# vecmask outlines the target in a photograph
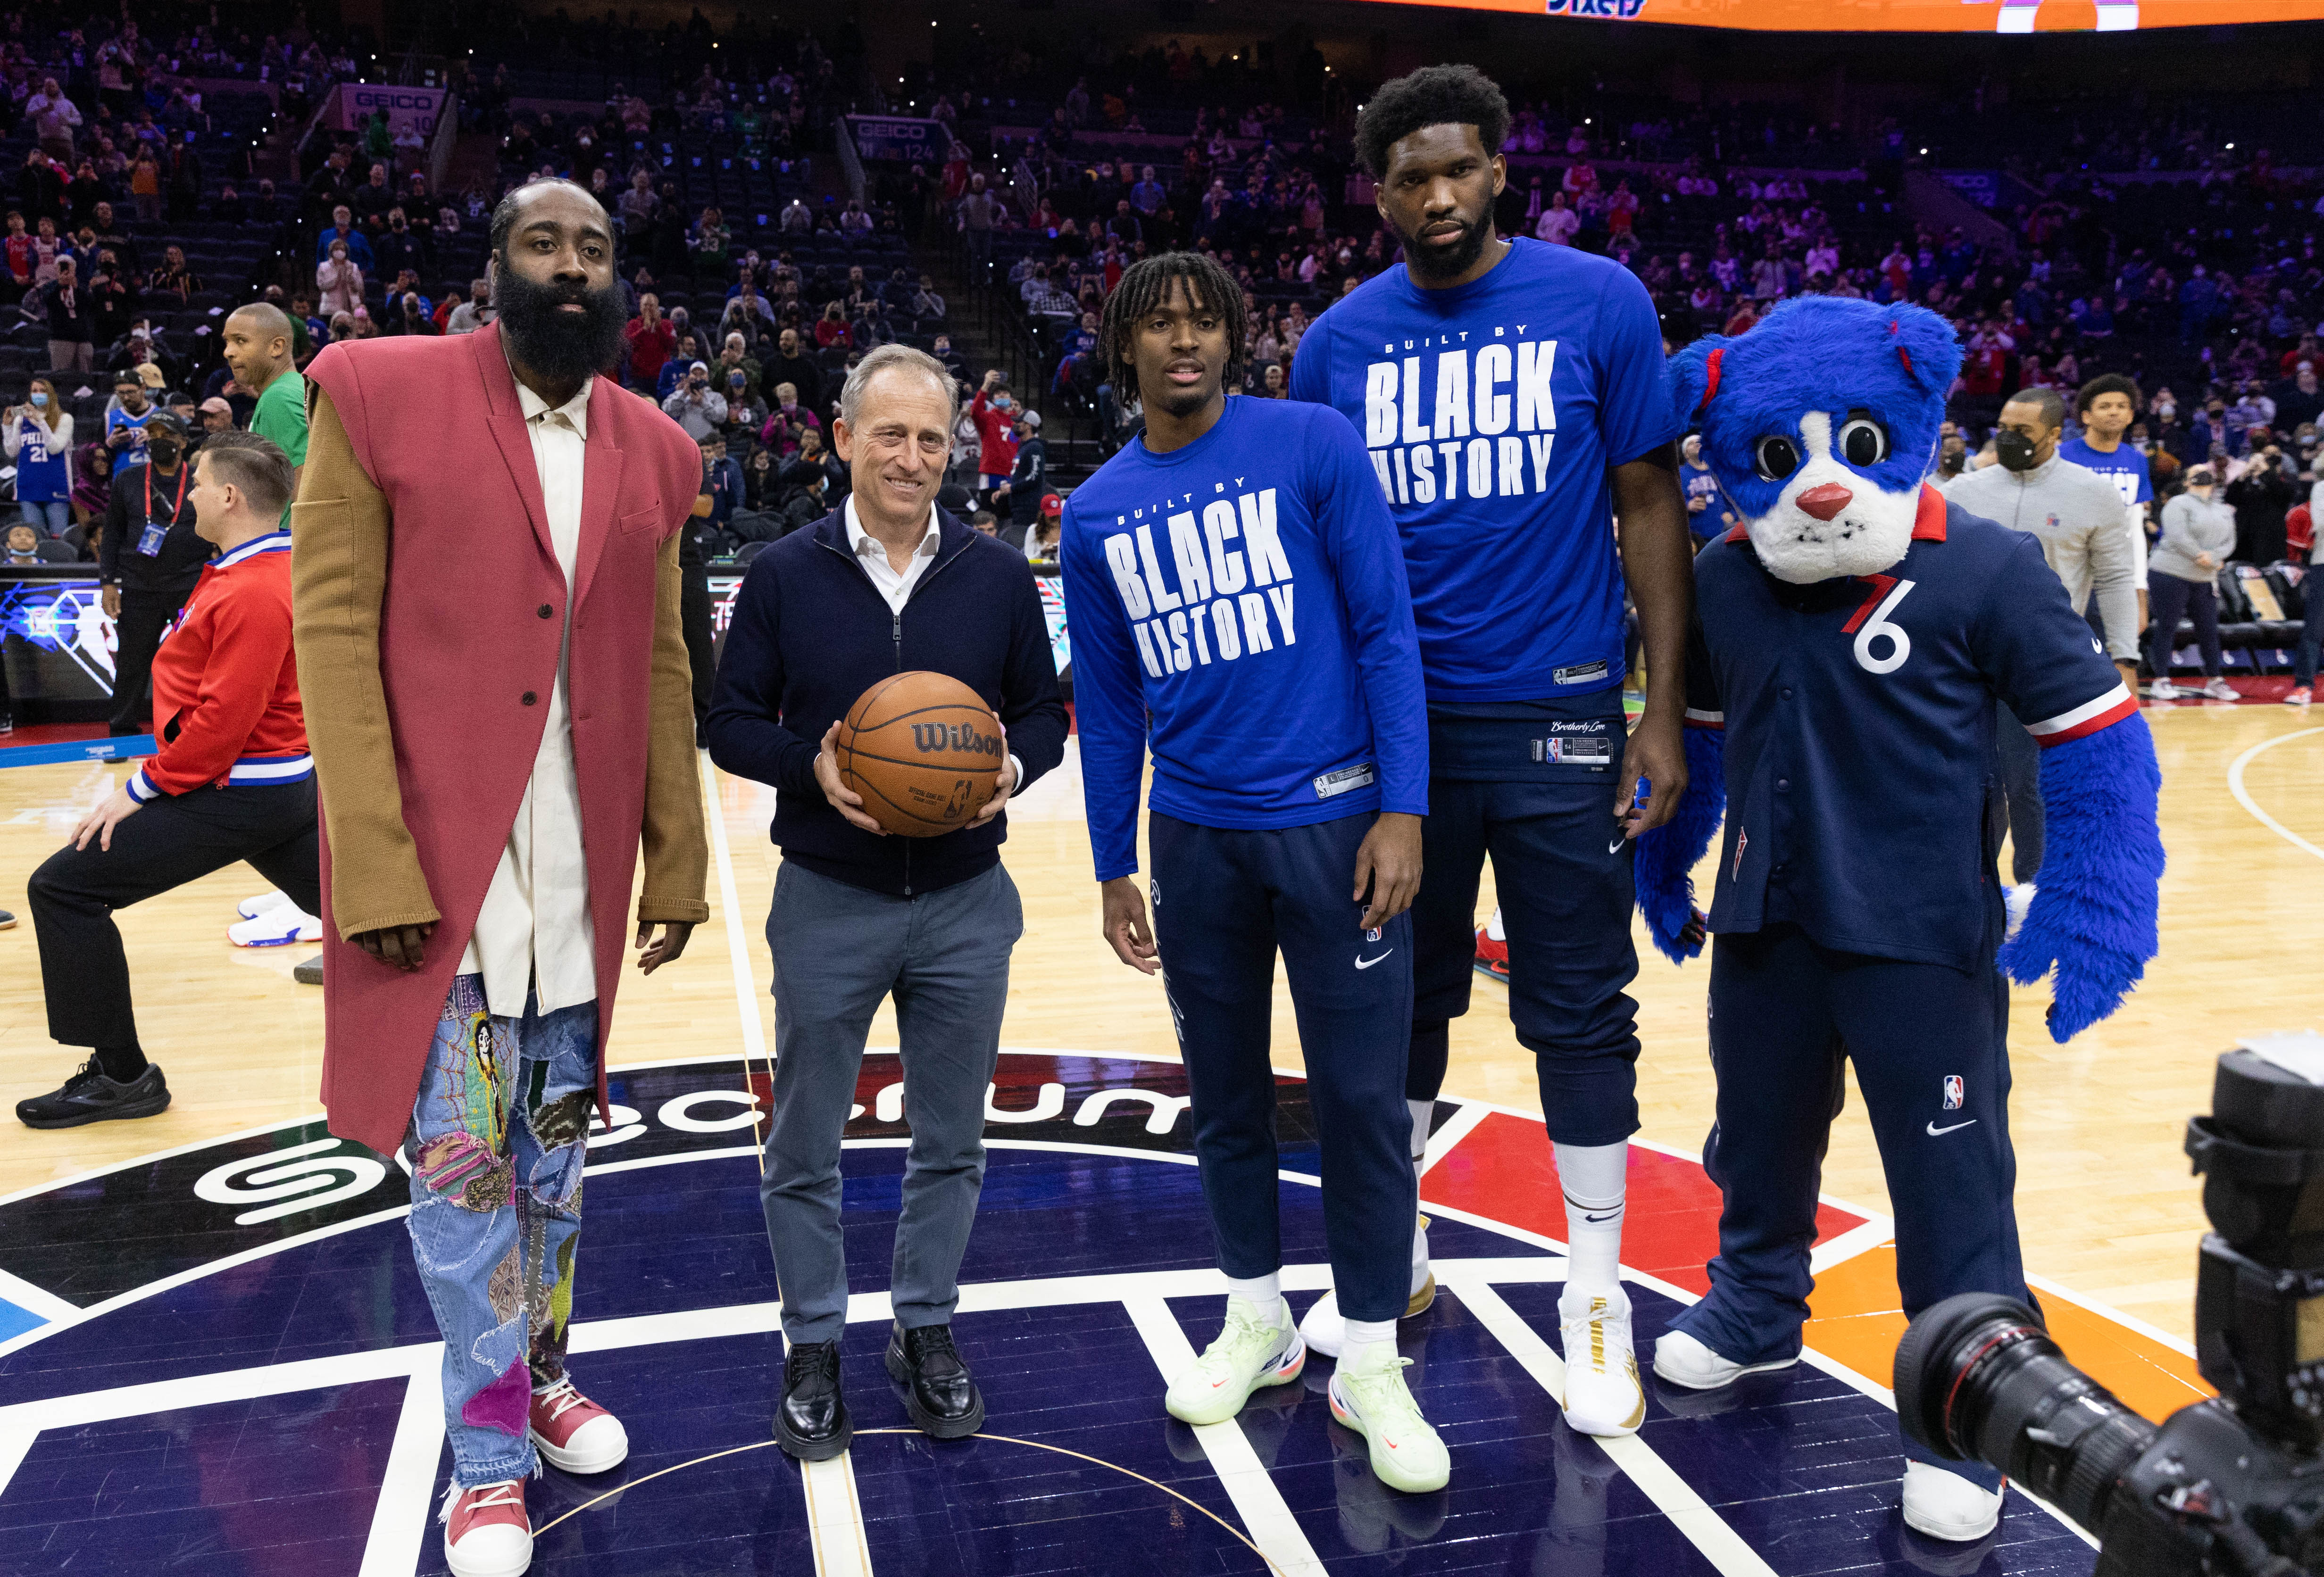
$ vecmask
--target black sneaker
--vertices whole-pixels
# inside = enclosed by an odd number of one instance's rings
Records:
[[[14,928],[18,923],[14,915],[11,912],[0,908],[0,930]]]
[[[894,1329],[884,1357],[887,1372],[902,1388],[908,1413],[915,1425],[935,1439],[957,1439],[975,1434],[984,1421],[985,1410],[979,1388],[955,1348],[947,1325]]]
[[[293,975],[295,981],[303,984],[321,985],[323,982],[323,965],[322,957],[320,954],[303,961],[294,967]]]
[[[91,1058],[57,1092],[20,1102],[14,1111],[22,1122],[35,1129],[61,1129],[110,1120],[156,1116],[170,1105],[171,1097],[159,1065],[151,1064],[134,1080],[120,1083],[106,1076]]]

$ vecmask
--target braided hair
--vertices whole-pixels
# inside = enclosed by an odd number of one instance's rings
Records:
[[[1242,289],[1215,259],[1200,253],[1175,251],[1143,259],[1127,269],[1104,303],[1100,329],[1101,360],[1117,393],[1126,391],[1144,396],[1139,387],[1132,347],[1138,323],[1169,300],[1173,281],[1183,281],[1193,302],[1222,318],[1228,343],[1228,364],[1224,374],[1226,388],[1240,389],[1248,320]]]

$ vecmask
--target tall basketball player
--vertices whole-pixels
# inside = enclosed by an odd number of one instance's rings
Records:
[[[1499,88],[1470,66],[1439,66],[1388,83],[1368,103],[1356,129],[1356,153],[1379,178],[1378,211],[1403,243],[1403,261],[1333,306],[1298,348],[1293,397],[1335,406],[1357,425],[1402,536],[1426,684],[1432,776],[1424,846],[1428,880],[1413,911],[1417,973],[1409,1074],[1410,1151],[1416,1164],[1447,1063],[1449,1020],[1468,1010],[1480,869],[1490,853],[1507,931],[1512,1019],[1520,1042],[1536,1053],[1545,1111],[1566,1196],[1572,1274],[1561,1303],[1570,1423],[1592,1434],[1630,1434],[1644,1416],[1626,1296],[1617,1280],[1628,1137],[1638,1127],[1635,1093],[1631,840],[1668,817],[1684,784],[1683,662],[1692,595],[1689,533],[1671,445],[1681,430],[1662,391],[1663,347],[1648,292],[1621,265],[1572,248],[1496,235],[1492,216],[1509,112]],[[1650,679],[1644,717],[1624,742],[1624,576],[1642,624]],[[1309,1342],[1329,1351],[1344,1310],[1327,1299],[1304,1323]],[[1414,1287],[1427,1275],[1425,1236],[1412,1252]]]
[[[1278,947],[1286,965],[1319,1134],[1327,1242],[1346,1317],[1329,1397],[1333,1416],[1368,1436],[1372,1471],[1394,1489],[1443,1488],[1450,1458],[1407,1390],[1394,1331],[1407,1305],[1406,1232],[1417,1207],[1403,1101],[1413,954],[1407,909],[1419,885],[1427,770],[1422,687],[1402,554],[1357,436],[1334,411],[1224,394],[1245,340],[1242,291],[1213,260],[1174,252],[1134,264],[1108,300],[1100,335],[1115,388],[1139,392],[1148,426],[1065,503],[1061,557],[1074,622],[1074,663],[1085,798],[1108,939],[1124,964],[1164,975],[1190,1084],[1197,1158],[1229,1294],[1223,1333],[1167,1390],[1167,1410],[1194,1425],[1231,1419],[1254,1389],[1296,1379],[1306,1351],[1278,1288],[1280,1243],[1268,1008]],[[1152,930],[1133,876],[1143,759],[1151,747]]]

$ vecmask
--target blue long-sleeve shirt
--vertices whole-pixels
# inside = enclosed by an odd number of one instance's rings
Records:
[[[1342,415],[1319,405],[1233,397],[1213,429],[1191,445],[1157,456],[1136,438],[1065,502],[1061,539],[1084,792],[1099,881],[1134,873],[1139,786],[1146,748],[1153,753],[1152,809],[1202,825],[1241,829],[1298,826],[1371,810],[1425,815],[1428,766],[1425,691],[1401,543],[1360,438]]]

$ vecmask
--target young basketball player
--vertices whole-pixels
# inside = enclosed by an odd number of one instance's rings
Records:
[[[1637,1129],[1632,908],[1632,840],[1665,819],[1684,784],[1682,673],[1692,591],[1689,532],[1671,444],[1682,429],[1664,396],[1661,335],[1648,292],[1625,267],[1571,247],[1495,235],[1509,110],[1498,87],[1470,66],[1435,66],[1388,83],[1369,100],[1355,133],[1356,153],[1379,180],[1379,213],[1402,243],[1404,260],[1336,303],[1299,345],[1291,396],[1335,407],[1358,426],[1404,544],[1425,678],[1432,775],[1424,853],[1430,876],[1412,916],[1418,954],[1409,1082],[1411,1156],[1418,1161],[1448,1057],[1449,1020],[1466,1012],[1479,949],[1473,915],[1481,864],[1489,853],[1504,914],[1510,1014],[1519,1042],[1536,1053],[1546,1122],[1564,1192],[1572,1269],[1561,1306],[1570,1424],[1594,1435],[1630,1434],[1645,1415],[1618,1268],[1628,1136]],[[1637,733],[1624,738],[1624,577],[1638,611],[1650,678]],[[1345,1288],[1303,1323],[1310,1344],[1330,1351]],[[1427,1285],[1425,1235],[1412,1232],[1412,1287]]]
[[[1321,1141],[1323,1211],[1347,1334],[1329,1390],[1333,1415],[1368,1437],[1370,1467],[1390,1487],[1418,1492],[1447,1482],[1450,1458],[1406,1388],[1394,1329],[1408,1301],[1406,1245],[1417,1204],[1403,1094],[1412,989],[1409,908],[1418,886],[1428,765],[1421,678],[1402,555],[1360,438],[1335,411],[1224,395],[1244,345],[1244,299],[1234,281],[1210,258],[1174,252],[1135,264],[1108,300],[1100,334],[1115,387],[1139,392],[1147,428],[1065,503],[1061,557],[1075,622],[1074,665],[1085,794],[1108,940],[1126,964],[1164,976],[1192,1092],[1197,1158],[1230,1294],[1223,1333],[1167,1390],[1167,1410],[1196,1425],[1230,1419],[1256,1388],[1296,1379],[1306,1351],[1277,1283],[1280,1259],[1268,1016],[1276,952],[1285,954]],[[1153,927],[1134,882],[1140,774],[1150,746]]]

